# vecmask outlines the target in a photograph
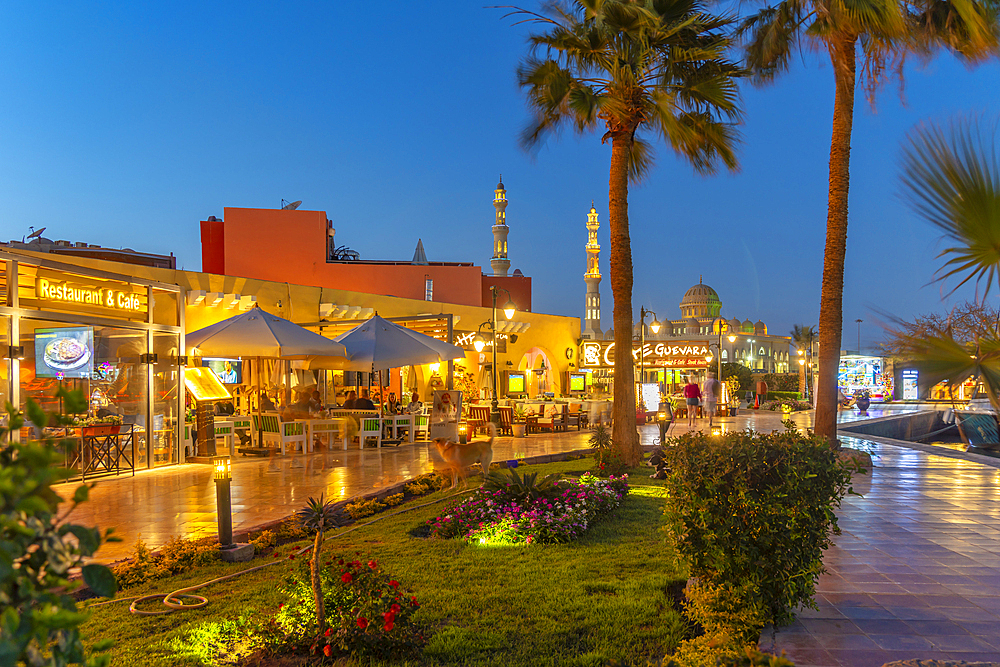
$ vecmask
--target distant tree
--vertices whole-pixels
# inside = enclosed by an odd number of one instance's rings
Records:
[[[791,337],[798,350],[806,351],[811,350],[817,336],[814,326],[808,326],[795,324],[790,333]],[[805,396],[807,381],[807,367],[803,364],[799,366],[799,393]]]
[[[536,12],[514,7],[512,14],[542,29],[529,37],[532,51],[518,68],[518,79],[536,115],[521,137],[525,147],[536,147],[547,135],[567,125],[581,133],[602,129],[602,143],[611,143],[609,183],[610,279],[614,297],[613,321],[616,332],[633,331],[632,298],[633,276],[628,215],[628,184],[646,175],[653,162],[653,148],[643,137],[644,133],[664,142],[701,173],[714,173],[719,162],[735,171],[735,124],[740,118],[736,81],[742,71],[725,57],[730,44],[725,32],[731,21],[709,14],[700,0],[552,0]],[[615,358],[613,405],[613,440],[628,465],[637,464],[642,455],[634,422],[636,402],[632,354],[618,353]]]
[[[1000,321],[1000,310],[987,304],[967,300],[957,305],[947,314],[933,313],[918,315],[911,322],[894,318],[892,327],[886,330],[885,338],[879,345],[888,356],[901,357],[911,338],[916,338],[949,335],[961,344],[971,343],[979,339],[996,335]]]
[[[816,405],[815,432],[836,445],[837,381],[843,322],[842,303],[848,217],[849,172],[855,89],[859,79],[871,95],[887,79],[886,70],[901,73],[906,54],[917,53],[928,56],[938,47],[948,48],[971,63],[995,56],[998,42],[997,0],[783,0],[766,6],[742,22],[738,32],[745,41],[746,63],[760,83],[768,82],[787,69],[797,47],[813,48],[829,53],[835,86],[829,166],[828,210],[819,322],[819,378]]]

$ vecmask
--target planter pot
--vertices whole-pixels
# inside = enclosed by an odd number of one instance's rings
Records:
[[[856,401],[856,405],[860,413],[866,413],[870,405],[870,398],[861,398]]]
[[[526,423],[512,423],[512,429],[513,437],[520,438],[525,437],[526,433]]]
[[[736,407],[730,407],[729,410],[729,416],[736,416],[738,413],[738,408]]]
[[[113,434],[118,434],[120,425],[116,424],[101,424],[82,427],[83,436],[103,436]]]

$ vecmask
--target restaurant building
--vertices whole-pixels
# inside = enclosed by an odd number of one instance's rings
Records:
[[[644,325],[636,324],[631,333],[631,353],[637,368],[642,364],[644,377],[636,376],[639,383],[660,383],[662,393],[672,393],[681,388],[689,375],[701,380],[708,371],[717,367],[720,350],[722,363],[737,363],[746,366],[756,373],[789,373],[791,338],[782,336],[769,335],[765,324],[761,321],[727,319],[721,316],[722,303],[717,292],[701,281],[686,291],[679,304],[682,318],[661,321],[658,333],[652,330],[653,317],[648,318]],[[582,340],[580,349],[581,367],[590,375],[587,382],[610,391],[617,340],[614,330],[609,330],[602,340]],[[593,335],[600,331],[599,321],[588,318],[590,331]]]
[[[189,271],[77,256],[60,256],[23,249],[0,251],[3,278],[0,332],[7,362],[0,367],[0,397],[23,409],[31,397],[52,411],[59,408],[54,395],[58,386],[82,390],[89,399],[92,416],[104,408],[135,428],[136,470],[183,461],[184,417],[188,403],[181,377],[186,363],[184,334],[213,324],[255,306],[331,338],[377,313],[410,328],[456,343],[466,349],[466,358],[453,363],[393,369],[383,381],[398,399],[413,389],[426,401],[432,389],[450,387],[463,390],[468,397],[490,398],[492,387],[492,339],[481,353],[475,350],[472,340],[494,313],[478,299],[471,303],[451,303],[239,276]],[[577,367],[578,319],[519,310],[509,321],[498,311],[497,358],[500,397],[568,393],[569,372]],[[327,404],[341,403],[350,386],[366,386],[372,379],[366,374],[298,369],[291,363],[276,381],[281,387],[274,397],[280,405],[298,390],[322,390]],[[237,400],[248,379],[244,376],[233,383]]]

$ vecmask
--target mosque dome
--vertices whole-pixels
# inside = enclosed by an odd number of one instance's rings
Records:
[[[700,328],[701,326],[698,320],[693,317],[691,317],[686,320],[685,327],[685,334],[696,334],[700,333]]]
[[[759,319],[754,325],[754,331],[755,335],[767,335],[767,328],[764,322]]]
[[[699,283],[691,287],[684,295],[679,305],[683,317],[717,317],[721,309],[721,301],[716,291],[699,280]]]
[[[754,333],[754,323],[748,319],[742,323],[742,329],[744,333],[750,333],[750,334]]]
[[[728,322],[729,333],[734,334],[739,334],[742,330],[742,322],[736,318],[734,318]]]

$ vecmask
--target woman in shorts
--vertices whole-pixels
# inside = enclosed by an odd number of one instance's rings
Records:
[[[688,424],[690,428],[694,428],[701,392],[699,386],[694,381],[692,376],[689,376],[683,391],[686,400],[687,410]]]

